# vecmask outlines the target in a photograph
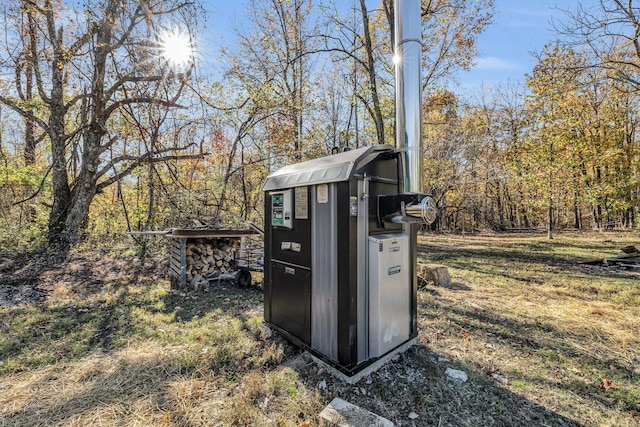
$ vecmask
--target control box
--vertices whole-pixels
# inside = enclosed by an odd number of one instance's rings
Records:
[[[274,227],[279,227],[288,229],[292,229],[293,225],[292,200],[292,189],[280,191],[271,193],[271,208],[272,212],[271,219],[271,225]]]

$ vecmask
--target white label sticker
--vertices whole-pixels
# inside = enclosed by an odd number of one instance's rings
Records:
[[[308,219],[308,194],[307,187],[295,187],[295,219]]]
[[[321,184],[317,186],[317,202],[320,204],[324,204],[328,203],[329,199],[329,197],[328,184]]]

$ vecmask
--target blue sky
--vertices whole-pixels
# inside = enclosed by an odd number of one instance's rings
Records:
[[[481,91],[482,88],[490,88],[506,82],[524,82],[525,74],[530,72],[535,64],[535,59],[531,53],[541,51],[545,44],[557,38],[552,29],[551,21],[561,21],[565,17],[562,10],[574,10],[580,2],[586,7],[596,5],[600,0],[495,0],[495,9],[494,22],[478,39],[480,54],[476,60],[476,64],[470,72],[459,72],[460,91],[467,92]],[[234,27],[245,25],[246,0],[203,0],[204,6],[208,13],[207,29],[200,39],[200,47],[203,51],[199,59],[205,62],[214,61],[215,51],[221,47],[231,45],[235,38]],[[371,8],[375,8],[379,0],[366,0]],[[343,0],[350,4],[352,0]]]
[[[495,0],[496,6],[493,24],[478,39],[480,54],[473,69],[469,72],[460,72],[459,77],[462,90],[479,90],[496,86],[508,82],[524,82],[525,74],[530,73],[536,62],[532,53],[541,51],[545,45],[557,38],[552,28],[552,20],[559,23],[565,19],[564,10],[575,10],[579,2],[586,8],[597,4],[599,0]]]

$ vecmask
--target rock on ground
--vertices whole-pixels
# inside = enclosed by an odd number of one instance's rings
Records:
[[[340,427],[394,427],[393,423],[387,419],[377,415],[367,410],[343,400],[339,398],[334,398],[327,407],[326,406],[320,414],[321,418],[331,423]]]

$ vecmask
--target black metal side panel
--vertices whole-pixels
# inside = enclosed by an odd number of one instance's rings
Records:
[[[337,186],[337,227],[340,234],[338,240],[338,360],[341,365],[348,368],[354,367],[358,360],[358,344],[357,305],[358,300],[357,287],[357,218],[349,215],[350,191],[350,182],[340,182]]]
[[[367,177],[368,183],[367,194],[370,200],[369,207],[369,216],[368,227],[370,234],[383,233],[402,232],[402,224],[386,224],[382,228],[378,223],[377,207],[375,201],[378,195],[394,195],[401,192],[402,184],[398,179],[400,171],[399,156],[395,153],[381,155],[374,161],[369,163],[363,168],[358,170],[358,174]]]
[[[268,323],[272,323],[271,308],[271,301],[272,297],[271,292],[272,278],[271,265],[272,229],[270,225],[272,221],[271,203],[271,198],[268,193],[265,193],[264,198],[265,207],[264,212],[265,217],[264,240],[264,275],[263,284],[264,306],[264,320]]]
[[[302,203],[306,200],[306,209],[299,209],[306,212],[305,217],[301,218],[294,216],[292,229],[288,229],[271,225],[272,221],[271,194],[265,193],[265,267],[264,290],[264,317],[266,322],[273,324],[297,338],[306,344],[310,343],[311,281],[311,220],[309,214],[308,197],[299,199],[296,203]],[[306,191],[308,196],[309,188],[303,186],[295,191]]]
[[[271,315],[272,323],[280,327],[308,345],[310,344],[311,334],[311,272],[307,269],[293,266],[273,261],[271,265],[271,273],[273,280],[271,298]]]
[[[386,223],[385,222],[382,228],[378,223],[377,196],[382,195],[393,195],[397,194],[398,185],[385,182],[377,182],[373,180],[369,183],[370,192],[369,190],[370,197],[368,222],[370,234],[372,235],[380,233],[393,233],[402,232],[402,224]]]

